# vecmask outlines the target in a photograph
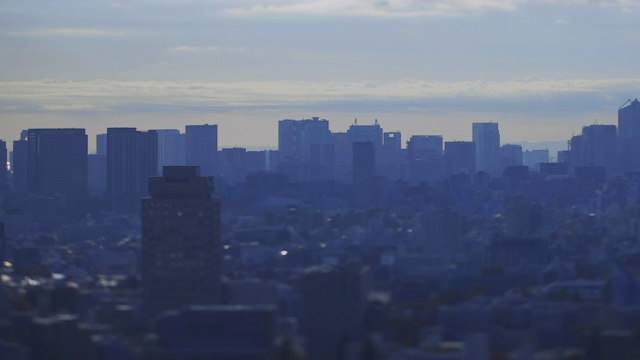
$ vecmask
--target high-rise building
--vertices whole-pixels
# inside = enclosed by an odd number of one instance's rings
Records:
[[[304,310],[301,320],[302,329],[307,341],[307,350],[310,360],[333,359],[341,359],[347,340],[357,338],[361,335],[366,290],[365,271],[360,271],[350,267],[334,267],[324,266],[308,268],[300,283],[300,291],[304,304]]]
[[[354,201],[354,205],[358,207],[369,207],[375,204],[376,191],[375,193],[376,175],[375,148],[373,143],[368,140],[363,142],[355,142],[352,144],[353,154],[353,167]]]
[[[472,142],[454,141],[452,142],[445,142],[444,146],[445,148],[444,153],[445,175],[448,176],[464,173],[471,175],[475,174],[476,170],[476,145]]]
[[[195,166],[199,166],[204,176],[211,176],[215,175],[217,170],[218,144],[218,126],[206,124],[204,125],[186,125],[186,137],[185,141],[186,151],[186,165]]]
[[[621,139],[625,139],[630,138],[634,136],[640,135],[640,102],[638,99],[632,100],[634,101],[628,100],[618,111],[618,121],[619,135]]]
[[[0,190],[4,189],[8,183],[8,179],[7,164],[8,156],[6,142],[0,139]]]
[[[87,196],[87,169],[88,141],[84,129],[29,129],[27,145],[28,149],[28,163],[27,167],[28,191],[30,192],[49,195],[62,194],[68,197]]]
[[[96,137],[96,154],[101,155],[105,155],[106,157],[107,151],[107,134],[97,134]]]
[[[601,167],[605,168],[605,177],[611,176],[617,169],[618,141],[617,129],[615,125],[592,125],[583,127],[582,134],[571,139],[571,167],[574,172],[576,167]]]
[[[162,129],[160,130],[155,130],[158,135],[158,174],[161,174],[163,166],[178,166],[186,164],[186,135],[181,133],[176,129]]]
[[[409,181],[416,183],[427,181],[432,182],[441,179],[444,173],[443,164],[443,139],[441,135],[413,135],[407,143],[407,147],[409,164]]]
[[[618,111],[618,127],[621,169],[625,171],[636,171],[640,170],[640,157],[635,154],[640,154],[640,101],[636,99],[627,101]]]
[[[517,144],[505,144],[500,148],[501,158],[500,163],[501,161],[501,169],[503,172],[505,168],[509,166],[519,166],[523,165],[522,146]]]
[[[500,136],[498,127],[498,123],[472,123],[473,137],[473,141],[476,147],[476,171],[483,171],[495,176],[499,175],[500,171]]]
[[[17,192],[26,192],[28,188],[28,143],[26,139],[22,139],[13,142],[12,163],[11,161],[13,190]]]
[[[332,142],[328,120],[313,116],[311,119],[297,120],[288,119],[279,121],[278,126],[278,137],[279,149],[285,172],[295,181],[303,181],[327,179],[333,172],[333,167],[335,160],[335,148]]]
[[[220,203],[213,195],[214,188],[213,177],[201,177],[197,166],[168,166],[163,168],[163,176],[149,178],[150,197],[142,200],[142,271],[145,299],[151,316],[164,310],[177,309],[190,304],[208,305],[220,303],[221,252]]]
[[[376,149],[380,149],[383,143],[383,130],[376,120],[375,124],[369,125],[356,124],[351,125],[347,132],[349,139],[350,143],[359,142],[372,142]]]
[[[134,128],[107,128],[107,193],[111,208],[114,212],[127,213],[137,213],[140,208],[140,200],[148,194],[148,178],[157,174],[157,133],[153,131],[144,132],[138,131]]]

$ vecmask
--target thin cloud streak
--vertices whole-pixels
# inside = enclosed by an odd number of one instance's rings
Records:
[[[16,31],[6,32],[6,34],[16,36],[44,36],[67,37],[117,37],[124,36],[125,32],[92,28],[48,28],[46,29],[41,29],[22,31]]]
[[[104,80],[82,81],[49,80],[35,81],[12,81],[0,82],[0,101],[9,104],[26,104],[30,107],[50,110],[97,109],[105,110],[131,104],[162,104],[170,106],[200,107],[205,106],[229,107],[264,106],[298,106],[323,102],[334,102],[355,101],[364,103],[379,101],[405,101],[437,99],[495,99],[514,99],[530,97],[550,97],[566,94],[585,93],[640,92],[640,78],[584,79],[557,79],[532,77],[505,81],[480,81],[434,82],[411,79],[404,79],[392,82],[318,82],[284,81],[207,82],[197,81],[118,81]]]

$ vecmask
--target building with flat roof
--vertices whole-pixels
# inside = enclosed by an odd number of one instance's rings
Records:
[[[165,310],[177,309],[189,305],[210,305],[219,303],[221,295],[220,283],[221,259],[220,201],[213,194],[214,188],[213,177],[200,176],[200,169],[195,166],[165,166],[161,177],[150,177],[149,182],[150,196],[142,200],[142,271],[144,290],[144,298],[151,316]]]

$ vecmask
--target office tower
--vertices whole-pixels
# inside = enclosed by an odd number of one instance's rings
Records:
[[[377,194],[375,193],[376,173],[375,150],[374,143],[367,141],[365,142],[355,142],[352,144],[353,158],[353,165],[354,205],[357,207],[369,207],[375,204],[375,198]]]
[[[601,167],[605,169],[605,178],[611,176],[617,169],[617,161],[618,137],[615,125],[592,125],[583,127],[582,134],[571,138],[570,145],[570,168],[575,174],[575,169],[579,167]],[[620,155],[624,156],[624,152]]]
[[[476,170],[476,146],[474,142],[453,141],[455,142],[445,142],[445,151],[444,155],[445,171],[446,176],[456,175],[461,173],[465,173],[469,175],[475,174]]]
[[[360,125],[356,123],[350,126],[347,132],[350,143],[361,142],[372,142],[376,149],[380,149],[383,143],[383,130],[376,120],[375,124],[369,125]]]
[[[406,180],[406,163],[404,160],[405,152],[402,148],[402,137],[400,132],[385,132],[383,135],[383,144],[381,149],[376,155],[378,173],[384,176],[387,181]]]
[[[178,166],[186,164],[186,135],[181,133],[176,129],[163,129],[159,130],[155,130],[158,135],[158,169],[157,173],[160,174],[164,166]]]
[[[476,146],[476,171],[484,171],[494,176],[498,176],[500,171],[500,137],[497,123],[472,123],[473,137],[473,141]]]
[[[329,130],[329,122],[325,119],[319,119],[319,117],[312,117],[311,119],[297,120],[288,119],[279,121],[278,126],[278,140],[281,159],[285,168],[284,172],[294,181],[326,180],[332,177],[335,154],[334,146],[331,140],[331,134]]]
[[[407,143],[407,148],[409,163],[409,180],[414,183],[426,181],[433,182],[442,178],[444,172],[443,165],[443,140],[441,135],[413,135]]]
[[[609,177],[617,170],[617,161],[618,139],[617,130],[615,125],[590,125],[583,128],[582,132],[584,139],[584,148],[587,163],[584,165],[603,167],[606,169],[606,176]]]
[[[218,142],[218,125],[190,125],[186,126],[186,165],[195,166],[199,166],[204,176],[214,176],[217,170]]]
[[[504,144],[500,149],[500,154],[501,172],[509,166],[519,166],[523,165],[522,145],[514,144]]]
[[[106,154],[88,154],[88,193],[92,196],[101,198],[105,196],[107,191],[107,155]]]
[[[223,148],[220,152],[220,157],[219,170],[221,178],[226,182],[230,184],[235,184],[243,182],[246,175],[246,160],[247,152],[245,148],[233,147],[235,148]]]
[[[532,150],[527,150],[523,151],[522,155],[523,159],[523,165],[527,166],[532,169],[539,171],[540,165],[541,163],[545,163],[549,162],[549,149],[534,149]]]
[[[6,142],[2,140],[0,140],[0,190],[4,189],[8,183],[7,160],[8,160],[7,155],[7,151]]]
[[[198,166],[168,166],[163,168],[163,176],[149,178],[149,197],[142,200],[142,271],[145,300],[151,316],[164,310],[177,309],[190,304],[217,304],[220,299],[221,252],[220,247],[220,201],[212,195],[214,189],[213,177],[201,177]]]
[[[307,341],[307,353],[310,360],[331,359],[340,359],[347,344],[345,342],[351,339],[358,339],[362,331],[361,327],[366,295],[365,273],[349,267],[334,267],[325,266],[308,268],[301,282],[300,289],[304,304],[304,312],[301,320],[303,331]]]
[[[107,128],[107,193],[110,204],[111,210],[120,213],[138,213],[140,209],[140,200],[148,194],[148,178],[157,174],[157,133],[153,131],[144,132],[138,131],[134,128]]]
[[[107,134],[97,134],[96,137],[96,154],[101,155],[107,155]]]
[[[640,153],[640,102],[636,99],[632,101],[628,100],[618,111],[618,124],[621,167],[625,171],[640,171],[640,156],[636,155]]]
[[[87,195],[87,168],[88,140],[84,129],[29,129],[27,142],[28,156],[27,176],[28,182],[28,191],[45,195],[62,194],[67,198],[72,197],[82,197]]]
[[[28,187],[28,144],[26,139],[22,139],[13,142],[13,152],[11,168],[13,173],[12,182],[14,191],[19,192],[26,192]]]

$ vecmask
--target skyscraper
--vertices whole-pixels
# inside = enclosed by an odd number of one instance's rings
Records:
[[[352,144],[353,154],[353,165],[354,205],[358,207],[369,207],[375,204],[375,193],[376,173],[375,150],[374,143],[369,141],[355,142]]]
[[[192,304],[217,304],[220,300],[221,253],[220,248],[220,201],[212,195],[214,189],[213,178],[200,176],[199,168],[195,166],[166,166],[163,170],[163,176],[149,178],[150,197],[142,200],[142,270],[145,298],[151,315],[167,309],[175,309]]]
[[[186,126],[186,165],[195,166],[200,166],[201,171],[204,176],[211,176],[215,175],[216,171],[218,152],[218,125],[190,125]]]
[[[285,171],[293,181],[305,181],[322,179],[333,173],[335,147],[332,141],[328,120],[315,117],[310,119],[296,120],[287,119],[278,121],[278,144]]]
[[[87,137],[84,129],[29,129],[27,145],[28,151],[28,163],[27,167],[28,191],[45,195],[62,194],[68,197],[86,196],[87,192]]]
[[[162,129],[160,130],[155,130],[158,135],[158,174],[161,173],[164,166],[186,165],[186,135],[181,133],[176,129]]]
[[[4,189],[8,183],[7,172],[7,151],[6,142],[2,140],[0,140],[0,189]]]
[[[148,194],[148,178],[157,174],[157,133],[153,131],[144,132],[138,131],[134,128],[107,128],[107,193],[111,208],[114,212],[129,213],[137,213],[140,208],[140,200]]]
[[[407,143],[407,147],[409,164],[409,181],[417,183],[424,181],[428,181],[432,182],[441,179],[443,175],[443,139],[441,135],[413,135]]]
[[[28,188],[28,143],[26,139],[13,141],[13,152],[11,166],[13,174],[12,182],[14,191],[19,192],[26,192]]]
[[[573,136],[570,142],[571,149],[570,164],[572,171],[575,172],[576,167],[600,167],[605,168],[605,177],[610,176],[617,170],[618,138],[615,125],[592,125],[583,127],[582,134],[577,136]]]
[[[500,175],[500,136],[498,127],[498,123],[472,123],[473,137],[473,141],[476,147],[476,171],[483,171],[495,176]]]
[[[472,142],[455,141],[453,142],[445,142],[445,148],[444,153],[445,161],[445,175],[448,176],[464,173],[471,175],[475,174],[476,170],[476,145]]]
[[[636,155],[640,152],[640,101],[636,99],[627,101],[618,111],[618,127],[621,167],[626,171],[636,171],[640,170],[640,157]]]

